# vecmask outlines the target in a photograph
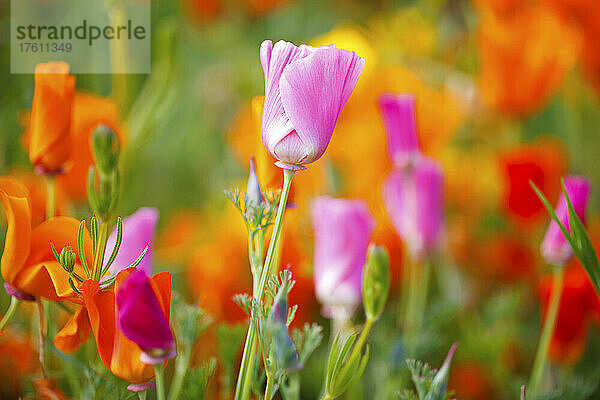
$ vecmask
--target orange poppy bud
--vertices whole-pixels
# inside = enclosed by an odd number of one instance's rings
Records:
[[[35,85],[30,124],[31,133],[29,151],[30,160],[33,165],[45,172],[55,173],[64,168],[64,164],[69,160],[71,149],[70,137],[71,123],[71,108],[75,86],[75,77],[69,74],[69,64],[62,62],[50,62],[43,64],[38,64],[35,69]]]

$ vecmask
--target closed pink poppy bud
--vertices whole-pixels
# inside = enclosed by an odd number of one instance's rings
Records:
[[[424,155],[416,159],[411,169],[392,172],[383,183],[383,200],[390,219],[395,229],[404,241],[412,257],[418,259],[437,250],[439,246],[443,230],[444,206],[444,178],[442,169],[438,162]]]
[[[322,156],[329,143],[340,112],[350,96],[364,67],[365,59],[350,51],[335,48],[334,46],[312,47],[304,45],[298,47],[289,42],[279,41],[274,45],[268,40],[261,43],[260,56],[265,78],[265,99],[262,121],[262,139],[267,151],[277,159],[276,165],[282,168],[293,170],[305,169],[304,165],[314,162]]]
[[[560,228],[556,222],[552,219],[541,245],[541,253],[546,263],[556,266],[563,266],[569,261],[573,254],[572,248],[564,236]],[[588,179],[582,176],[567,176],[564,181],[565,187],[574,209],[579,218],[585,223],[585,210],[590,192],[590,183]],[[563,193],[561,192],[555,212],[561,223],[570,231],[568,205]]]
[[[139,360],[146,364],[159,364],[177,355],[175,340],[169,326],[169,322],[149,279],[143,270],[134,270],[125,280],[116,292],[116,299],[118,314],[118,327],[128,339],[136,343],[142,351]]]
[[[415,97],[411,94],[394,94],[388,93],[380,96],[379,103],[381,113],[387,137],[388,155],[396,167],[403,168],[410,164],[412,160],[420,154],[416,123],[415,104]]]
[[[314,277],[317,297],[323,305],[323,314],[330,318],[339,317],[340,313],[350,315],[361,300],[361,278],[369,242],[375,223],[366,203],[362,200],[337,199],[326,196],[315,198],[312,204],[312,218],[315,238],[314,253]]]

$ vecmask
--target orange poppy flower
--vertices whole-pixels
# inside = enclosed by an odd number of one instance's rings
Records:
[[[0,333],[0,381],[3,383],[0,386],[0,399],[16,399],[21,395],[23,378],[27,375],[36,372],[39,367],[36,351],[34,349],[34,344],[28,337],[19,335],[11,330]]]
[[[84,272],[79,260],[79,255],[76,249],[79,221],[69,217],[57,217],[47,220],[32,228],[32,216],[30,196],[25,186],[15,179],[8,177],[0,177],[0,200],[3,204],[6,211],[8,226],[3,253],[0,262],[0,268],[2,276],[7,283],[19,291],[38,297],[43,297],[53,300],[68,298],[73,298],[73,292],[68,282],[68,275],[55,258],[50,247],[51,241],[58,251],[69,244],[78,256],[75,270],[80,276],[84,276]],[[91,239],[87,231],[84,237],[84,243],[87,259],[91,260]]]
[[[70,141],[71,129],[71,117],[73,94],[75,87],[75,77],[69,74],[69,64],[62,62],[50,62],[45,64],[38,64],[35,69],[35,85],[30,124],[31,136],[29,151],[29,156],[32,164],[46,172],[55,173],[63,169],[71,154],[71,145]]]
[[[232,298],[235,294],[251,292],[251,276],[248,258],[248,240],[242,219],[232,205],[227,205],[227,209],[221,216],[220,223],[211,224],[207,225],[214,228],[212,237],[197,247],[193,254],[187,273],[187,280],[190,290],[197,300],[199,305],[219,321],[236,322],[246,320],[246,314],[233,302]]]
[[[57,186],[74,201],[86,200],[87,192],[86,186],[89,167],[93,165],[93,159],[91,149],[91,135],[96,127],[100,124],[106,125],[116,133],[122,147],[125,140],[125,132],[121,125],[118,107],[110,98],[102,97],[89,93],[77,92],[73,98],[71,132],[71,168],[57,177]]]
[[[506,15],[498,15],[491,12],[482,13],[478,37],[481,66],[478,82],[483,97],[487,103],[504,113],[511,115],[525,115],[533,112],[543,105],[561,84],[565,75],[576,59],[579,47],[577,37],[570,28],[557,14],[542,6],[520,8],[517,12]]]
[[[52,379],[34,379],[34,385],[38,400],[70,400],[58,387],[56,380]]]
[[[545,208],[529,184],[530,179],[550,198],[556,198],[560,190],[560,178],[566,173],[567,165],[567,157],[565,149],[561,142],[555,139],[539,139],[531,143],[519,146],[501,153],[499,157],[500,169],[504,179],[503,208],[507,215],[520,225],[527,225],[544,220],[547,216]]]
[[[136,384],[145,382],[154,377],[154,366],[142,363],[139,359],[142,352],[137,344],[126,338],[118,327],[117,316],[117,309],[115,298],[120,286],[128,276],[136,268],[128,268],[118,273],[116,278],[114,289],[101,290],[97,281],[91,280],[84,281],[82,285],[83,298],[100,357],[105,366],[116,376],[128,382]],[[171,285],[171,275],[167,272],[161,272],[149,278],[154,292],[160,303],[165,316],[169,319],[170,313]]]
[[[481,399],[492,400],[498,398],[497,390],[494,389],[492,374],[484,365],[476,361],[464,361],[453,366],[450,373],[450,377],[448,387],[454,391],[454,396],[463,400],[477,400]]]

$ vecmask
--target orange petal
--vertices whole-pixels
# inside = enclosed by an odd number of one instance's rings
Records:
[[[87,280],[82,283],[81,288],[86,309],[88,313],[90,325],[95,338],[99,354],[105,366],[110,369],[110,362],[112,355],[114,338],[116,330],[115,299],[114,290],[109,290],[101,291],[98,282],[93,280]]]
[[[54,345],[61,351],[67,353],[72,353],[78,350],[82,344],[86,342],[90,335],[91,331],[88,315],[86,308],[82,306],[78,308],[61,330],[56,335],[54,338]]]
[[[123,146],[125,137],[124,130],[121,125],[118,107],[111,99],[77,91],[74,97],[72,109],[71,138],[71,166],[66,173],[57,176],[57,185],[74,200],[85,200],[87,195],[86,186],[88,170],[93,163],[90,143],[92,131],[100,124],[104,124],[114,130],[119,138],[121,146]]]
[[[21,270],[30,250],[31,224],[31,211],[29,201],[29,194],[26,188],[21,183],[14,179],[9,177],[0,177],[0,200],[4,205],[7,217],[8,226],[4,248],[1,260],[1,273],[5,281],[17,289],[21,290],[15,282],[15,278]]]
[[[35,71],[35,86],[30,125],[30,139],[29,156],[33,165],[44,168],[46,171],[53,172],[60,170],[68,159],[71,151],[70,146],[71,107],[75,85],[75,77],[69,74],[69,65],[64,62],[50,62],[45,64],[37,64]]]
[[[141,351],[137,345],[125,337],[117,327],[117,316],[115,298],[115,292],[123,281],[134,269],[128,268],[119,273],[115,281],[115,289],[100,291],[98,283],[91,280],[85,281],[82,285],[83,297],[88,311],[91,327],[95,337],[101,359],[106,367],[110,369],[113,374],[126,381],[133,383],[142,383],[151,379],[154,375],[153,366],[144,364],[139,361]]]
[[[68,400],[68,398],[57,386],[55,380],[51,379],[35,379],[34,382],[35,389],[37,393],[37,399],[42,400]]]
[[[17,287],[31,294],[55,300],[62,298],[73,296],[74,294],[68,282],[69,276],[55,259],[50,246],[51,241],[59,253],[63,247],[69,245],[78,256],[75,270],[80,276],[85,277],[78,252],[77,240],[79,223],[76,219],[68,217],[55,217],[42,223],[31,232],[31,247],[29,256],[26,261],[24,267],[16,279]],[[84,233],[84,245],[87,261],[92,259],[91,249],[92,245],[90,236],[86,229]]]

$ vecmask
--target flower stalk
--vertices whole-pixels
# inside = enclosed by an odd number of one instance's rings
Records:
[[[407,350],[410,357],[414,357],[420,330],[422,326],[424,311],[426,306],[428,289],[431,270],[431,266],[429,261],[423,261],[422,263],[408,262],[408,282],[405,316],[405,330]]]
[[[164,374],[162,366],[162,363],[154,365],[156,386],[157,400],[166,400],[165,393]]]
[[[284,181],[277,213],[272,235],[264,264],[261,271],[258,286],[252,285],[257,288],[253,294],[254,300],[261,300],[264,294],[270,268],[275,252],[276,247],[281,231],[283,218],[285,210],[293,176],[295,171],[284,169]],[[252,316],[250,322],[248,332],[246,338],[240,369],[236,385],[235,396],[235,400],[243,400],[247,399],[249,395],[250,381],[254,363],[254,357],[256,346],[256,326],[254,316]]]
[[[528,387],[531,394],[534,395],[538,392],[539,385],[541,381],[545,367],[551,338],[555,328],[557,316],[560,304],[564,278],[564,267],[555,267],[553,271],[553,285],[550,305],[545,315],[543,328],[538,347]]]
[[[13,296],[11,296],[11,302],[8,309],[0,322],[0,332],[2,332],[8,324],[9,321],[11,320],[15,313],[20,303],[20,301],[17,297]]]
[[[46,177],[47,192],[46,211],[46,219],[50,219],[54,217],[55,211],[56,197],[56,193],[55,176],[52,174],[48,174]]]

